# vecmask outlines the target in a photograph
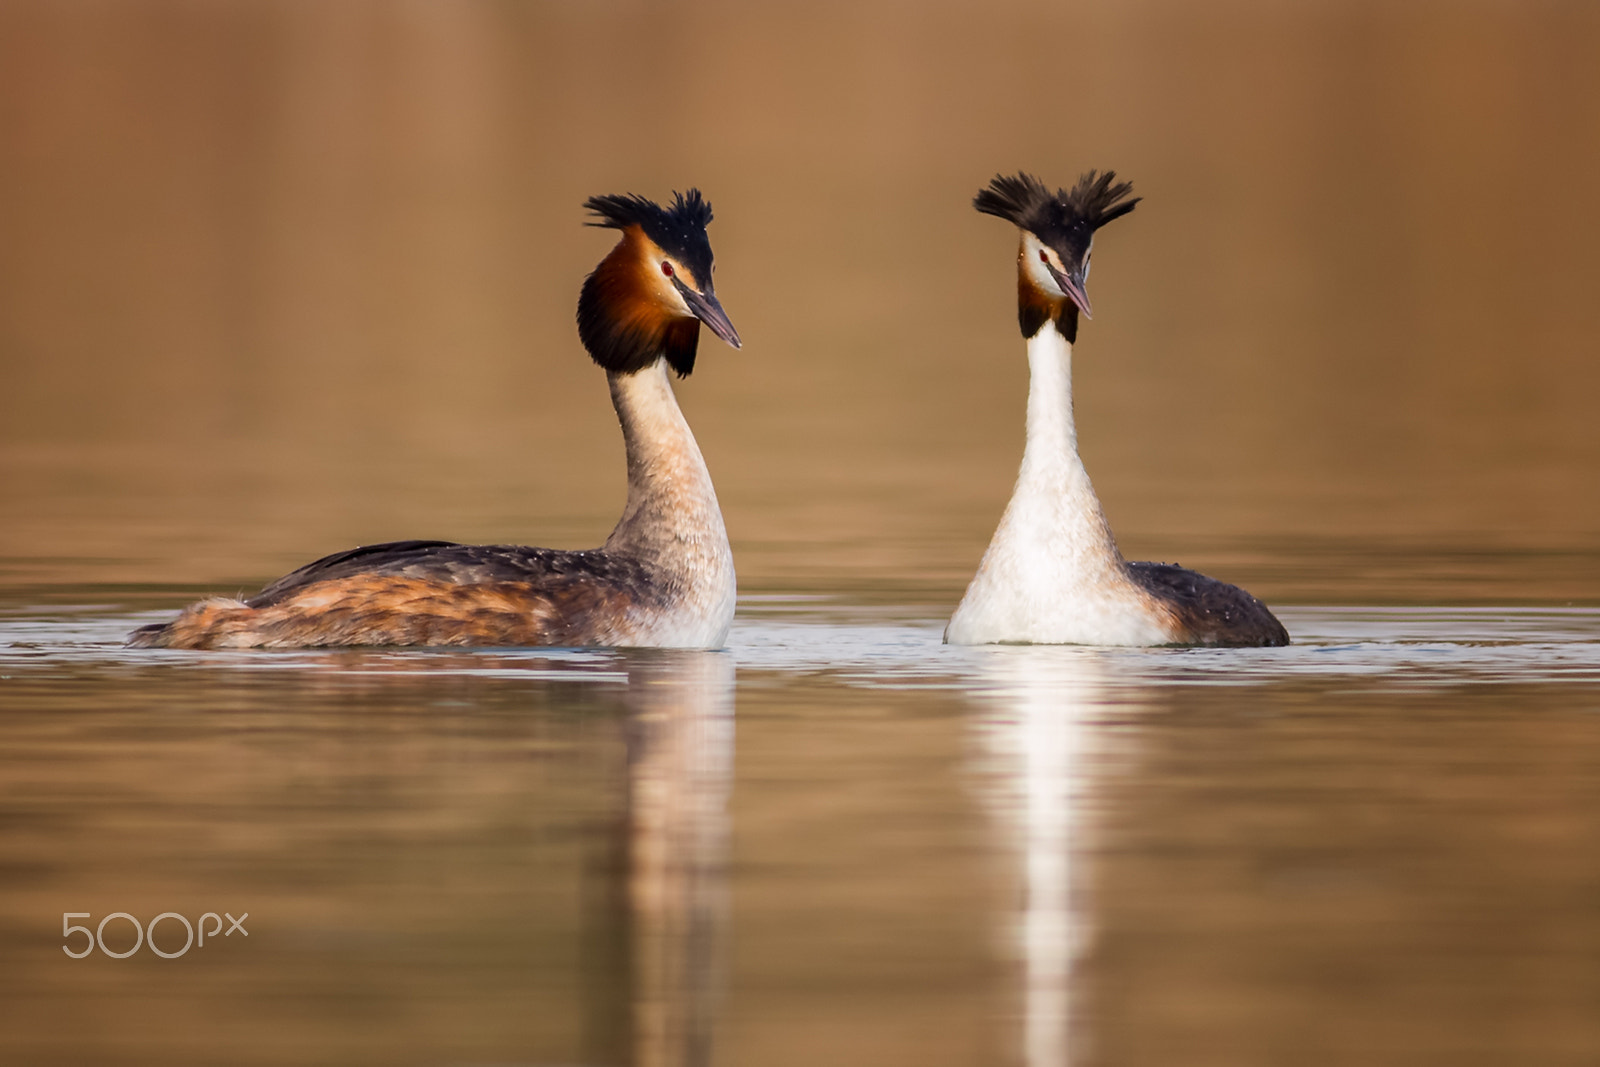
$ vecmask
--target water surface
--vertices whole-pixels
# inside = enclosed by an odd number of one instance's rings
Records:
[[[776,595],[746,599],[727,651],[705,654],[542,650],[199,653],[124,650],[120,634],[159,613],[86,602],[10,608],[0,622],[4,813],[7,1057],[21,1062],[724,1063],[1281,1063],[1584,1063],[1595,1055],[1600,873],[1600,612],[1586,609],[1285,609],[1294,647],[1247,651],[946,648],[927,612]],[[249,939],[217,940],[180,958],[66,959],[57,925],[61,911],[198,914],[249,911]],[[115,952],[133,943],[126,925],[106,929]]]

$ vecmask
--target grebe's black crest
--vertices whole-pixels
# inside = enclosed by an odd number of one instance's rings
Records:
[[[701,322],[737,349],[740,338],[715,297],[712,284],[713,256],[706,229],[713,217],[711,205],[695,187],[684,193],[675,193],[672,203],[665,208],[642,196],[627,194],[590,197],[583,205],[597,217],[586,224],[641,235],[679,266],[662,263],[647,267],[624,250],[631,243],[637,250],[639,241],[628,237],[587,277],[580,295],[577,317],[580,337],[594,361],[614,373],[635,373],[663,357],[681,378],[693,372]],[[660,299],[651,298],[639,271],[650,271],[651,284],[667,284],[652,273],[659,268],[695,317],[689,318],[664,313]]]
[[[697,188],[691,188],[685,193],[675,192],[672,204],[667,209],[646,198],[633,194],[596,196],[588,199],[584,206],[598,218],[585,225],[622,230],[633,224],[639,226],[649,238],[689,269],[701,283],[710,285],[713,257],[706,228],[713,219],[712,206]]]
[[[988,187],[974,196],[973,207],[980,212],[1003,218],[1028,231],[1053,248],[1066,260],[1082,258],[1096,229],[1132,211],[1141,198],[1126,199],[1132,191],[1132,182],[1115,182],[1115,171],[1098,172],[1091,170],[1082,176],[1071,190],[1059,189],[1053,193],[1037,178],[1022,171],[1014,176],[996,176]]]

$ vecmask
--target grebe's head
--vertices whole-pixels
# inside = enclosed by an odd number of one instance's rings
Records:
[[[712,218],[711,205],[695,188],[676,194],[667,208],[634,194],[591,197],[584,206],[597,217],[587,225],[621,230],[621,240],[584,282],[578,309],[579,336],[595,362],[615,373],[633,373],[664,357],[681,377],[693,371],[701,322],[734,348],[742,347],[737,333],[715,295],[712,282],[713,257],[706,229]]]
[[[1071,190],[1059,189],[1052,193],[1037,177],[1021,172],[1014,176],[998,176],[973,199],[975,210],[1011,221],[1022,231],[1019,258],[1019,317],[1024,335],[1031,338],[1048,320],[1057,319],[1059,328],[1069,341],[1075,339],[1077,313],[1093,318],[1086,288],[1095,230],[1133,210],[1140,198],[1127,199],[1132,190],[1131,182],[1115,183],[1115,171],[1099,174],[1092,170],[1084,174]]]

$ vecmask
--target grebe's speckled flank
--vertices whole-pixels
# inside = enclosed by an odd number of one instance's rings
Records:
[[[1070,190],[1052,191],[1029,174],[995,178],[973,201],[977,211],[1007,220],[1019,227],[1018,292],[1019,319],[1031,369],[1024,457],[1013,494],[977,572],[946,628],[945,641],[954,644],[1030,643],[1149,646],[1168,645],[1275,646],[1289,643],[1287,631],[1263,604],[1240,588],[1171,564],[1124,561],[1078,453],[1071,386],[1071,356],[1079,315],[1092,316],[1085,288],[1095,230],[1134,209],[1131,184],[1090,171]]]
[[[713,212],[698,190],[691,189],[665,208],[635,195],[593,197],[585,203],[599,226],[620,230],[621,239],[583,283],[577,315],[580,340],[605,372],[626,445],[628,492],[624,514],[602,548],[582,551],[408,540],[363,547],[325,557],[283,577],[246,600],[211,598],[190,606],[170,623],[143,627],[129,636],[134,646],[196,649],[312,647],[369,645],[721,647],[735,607],[735,569],[721,513],[707,468],[674,396],[667,369],[686,377],[694,367],[701,323],[736,349],[741,341],[712,290],[713,255],[706,231]]]

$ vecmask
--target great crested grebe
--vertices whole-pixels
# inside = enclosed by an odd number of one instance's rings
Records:
[[[605,372],[627,450],[628,495],[622,518],[601,548],[581,551],[429,541],[402,541],[362,547],[325,557],[286,575],[246,600],[210,598],[186,608],[175,621],[136,629],[128,640],[134,646],[196,649],[314,647],[367,645],[720,647],[728,633],[735,607],[735,570],[724,523],[706,465],[675,399],[667,368],[684,378],[693,370],[701,322],[736,349],[742,343],[712,290],[713,255],[706,232],[712,206],[692,188],[665,208],[637,195],[591,197],[584,205],[596,218],[589,225],[618,229],[622,238],[584,282],[576,311],[580,341]]]
[[[1077,450],[1070,373],[1079,312],[1092,315],[1085,288],[1095,230],[1135,209],[1131,183],[1115,184],[1115,172],[1089,172],[1071,189],[1052,193],[1032,175],[998,176],[973,199],[976,210],[1013,222],[1019,229],[1018,290],[1019,322],[1027,345],[1030,373],[1025,452],[1013,494],[978,570],[946,628],[945,641],[954,644],[1030,643],[1149,646],[1169,645],[1275,646],[1289,643],[1287,631],[1263,604],[1238,587],[1174,565],[1123,560]]]

